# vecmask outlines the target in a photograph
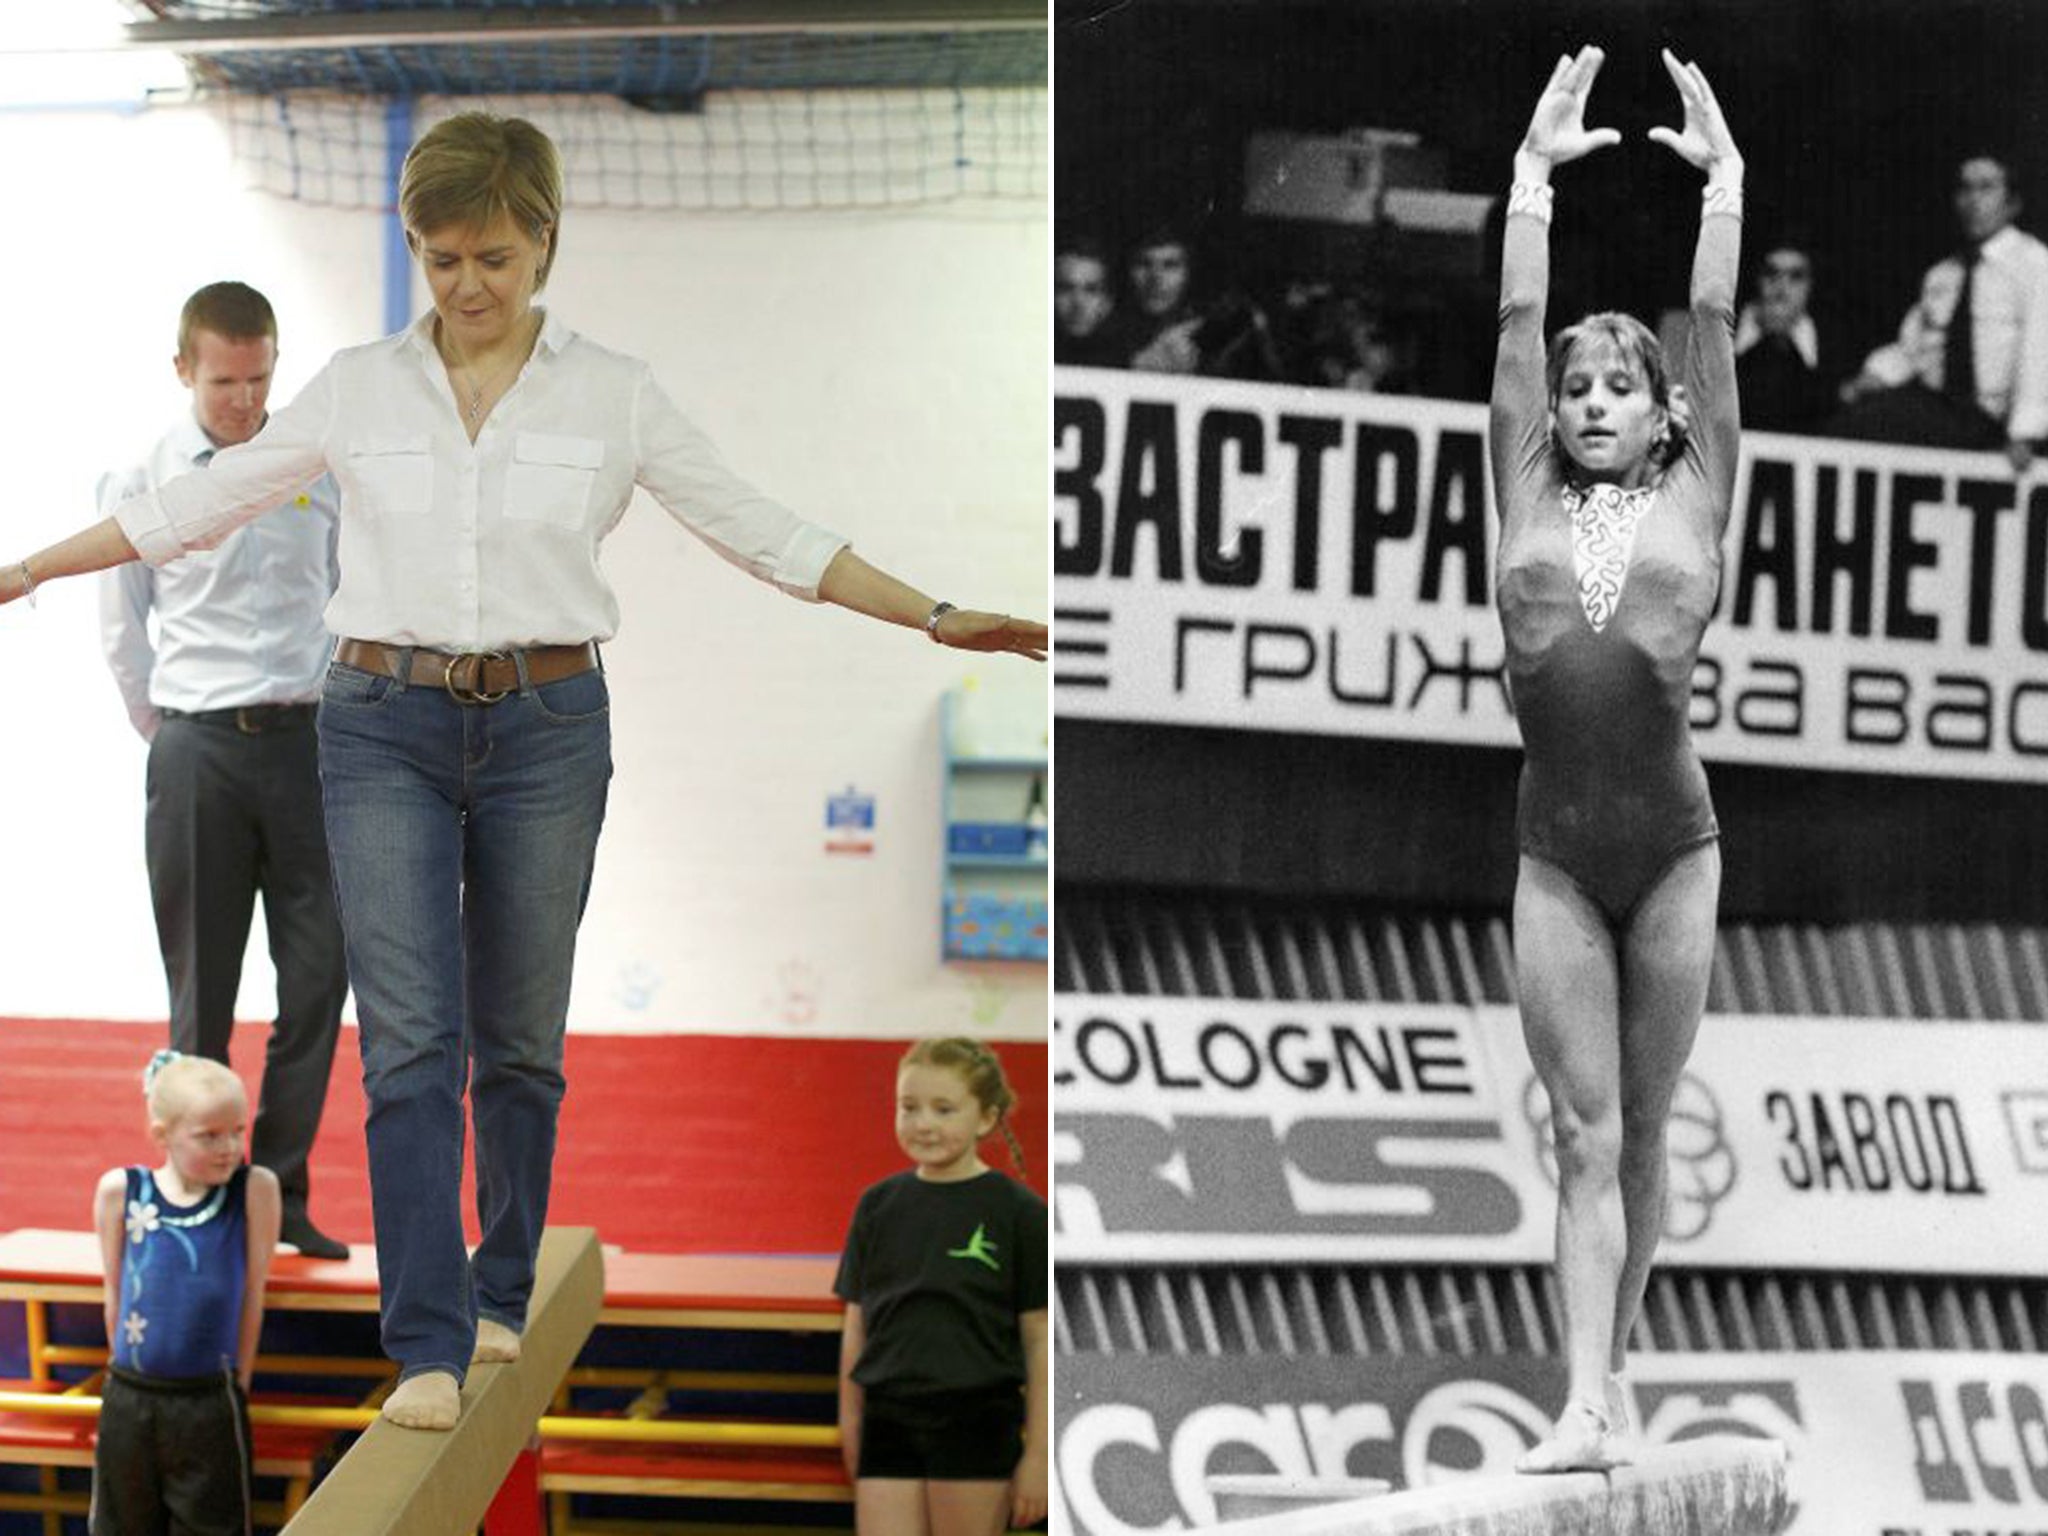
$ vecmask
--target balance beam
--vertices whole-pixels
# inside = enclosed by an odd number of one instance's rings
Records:
[[[403,1428],[381,1418],[369,1427],[286,1527],[287,1536],[440,1536],[476,1530],[517,1455],[528,1446],[541,1417],[594,1326],[603,1301],[603,1264],[595,1231],[587,1228],[549,1229],[543,1235],[520,1361],[471,1366],[461,1395],[462,1415],[446,1433]]]
[[[1785,1448],[1777,1442],[1731,1436],[1707,1438],[1645,1449],[1635,1464],[1608,1472],[1486,1478],[1232,1523],[1218,1528],[1237,1536],[1777,1536],[1789,1518]]]

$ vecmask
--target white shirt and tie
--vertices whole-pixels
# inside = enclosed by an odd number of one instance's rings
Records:
[[[231,534],[218,547],[159,570],[133,561],[101,575],[100,602],[103,647],[132,722],[145,740],[153,739],[165,708],[190,713],[254,705],[316,701],[333,643],[320,617],[335,589],[338,494],[332,479],[322,477],[259,520]],[[196,419],[188,416],[161,438],[142,463],[102,478],[97,493],[105,515],[130,496],[149,493],[205,464],[216,450]]]
[[[805,521],[729,472],[708,439],[669,402],[646,363],[598,346],[546,312],[532,356],[470,443],[432,338],[432,312],[402,333],[341,352],[248,443],[219,451],[206,471],[148,487],[111,509],[130,541],[151,567],[212,546],[330,471],[339,483],[339,585],[325,612],[333,635],[461,653],[609,639],[618,629],[618,603],[598,564],[599,544],[621,519],[637,484],[722,557],[793,596],[816,602],[823,571],[847,540]]]
[[[1816,324],[1809,315],[1802,315],[1788,328],[1781,333],[1809,370],[1819,367],[1819,344]],[[1739,313],[1733,344],[1734,355],[1740,358],[1759,345],[1771,334],[1764,328],[1759,305],[1749,302]]]
[[[1986,414],[2004,425],[2008,439],[2048,438],[2048,245],[2009,225],[1983,243],[1970,285],[1971,336],[1978,403]],[[1897,340],[1871,353],[1864,371],[1890,387],[1917,381],[1938,393],[1943,390],[1946,334],[1963,292],[1965,271],[1962,259],[1951,255],[1926,272],[1919,300],[1904,318]]]

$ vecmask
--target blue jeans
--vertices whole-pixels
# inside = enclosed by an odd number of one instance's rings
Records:
[[[359,1016],[384,1349],[405,1377],[436,1369],[465,1377],[479,1313],[517,1329],[523,1326],[550,1186],[576,928],[587,896],[611,770],[607,685],[600,670],[517,692],[492,706],[459,704],[446,693],[335,663],[327,676],[318,718],[321,776],[335,885]],[[481,1240],[472,1261],[465,1252],[460,1200],[465,1080],[474,1122]]]

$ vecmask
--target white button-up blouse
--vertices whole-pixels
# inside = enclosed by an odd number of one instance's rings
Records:
[[[598,545],[619,522],[637,484],[724,558],[790,594],[813,602],[825,568],[847,541],[805,521],[731,474],[706,437],[686,420],[655,382],[647,363],[599,347],[547,313],[530,361],[470,443],[432,338],[432,312],[403,333],[341,352],[248,443],[220,451],[206,467],[124,500],[112,513],[144,561],[160,566],[191,550],[212,548],[239,527],[331,472],[340,487],[339,585],[325,612],[327,628],[338,636],[461,652],[610,639],[618,629],[618,601],[599,569]]]

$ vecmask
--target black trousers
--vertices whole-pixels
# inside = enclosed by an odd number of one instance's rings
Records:
[[[279,995],[252,1135],[251,1161],[277,1174],[287,1214],[303,1214],[309,1189],[308,1157],[322,1114],[348,981],[328,861],[311,709],[248,734],[231,718],[166,716],[152,742],[147,771],[146,852],[159,941],[169,986],[172,1047],[227,1062],[234,1008],[257,895],[261,895]]]
[[[96,1443],[89,1529],[92,1536],[247,1536],[251,1529],[252,1450],[245,1400],[231,1373],[196,1381],[165,1382],[111,1370],[103,1391]]]

